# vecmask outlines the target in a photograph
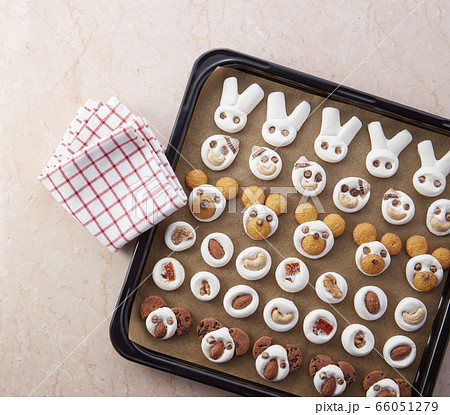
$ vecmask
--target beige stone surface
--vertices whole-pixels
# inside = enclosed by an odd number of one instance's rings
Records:
[[[115,94],[135,112],[143,115],[151,121],[162,141],[169,136],[193,62],[202,53],[212,48],[225,47],[238,50],[443,116],[450,117],[450,96],[448,88],[449,57],[449,12],[439,0],[393,2],[388,0],[362,2],[340,1],[282,2],[260,1],[84,1],[2,0],[0,4],[0,108],[0,208],[0,277],[1,285],[0,308],[0,395],[71,396],[172,396],[227,396],[226,392],[128,362],[114,351],[108,338],[108,326],[132,252],[132,245],[113,255],[66,213],[37,181],[38,176],[79,105],[89,98],[105,100]],[[447,353],[434,394],[443,396],[449,395],[450,357]]]

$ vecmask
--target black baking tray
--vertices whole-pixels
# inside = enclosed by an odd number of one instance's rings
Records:
[[[218,67],[231,67],[310,92],[325,97],[332,95],[335,100],[353,104],[387,116],[445,134],[450,134],[450,120],[393,102],[264,60],[227,49],[215,49],[207,52],[200,56],[194,64],[173,129],[166,155],[172,166],[176,165],[178,158],[201,87],[211,73]],[[151,244],[156,230],[156,225],[138,238],[110,326],[110,339],[115,350],[126,359],[148,366],[233,392],[245,396],[291,396],[277,390],[221,373],[145,349],[128,339],[130,312]],[[450,318],[450,282],[447,277],[436,316],[413,384],[413,396],[431,396],[433,391],[449,338]]]

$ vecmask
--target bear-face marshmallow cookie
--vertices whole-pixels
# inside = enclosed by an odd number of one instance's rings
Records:
[[[260,240],[270,237],[278,229],[278,218],[275,212],[267,206],[260,204],[254,204],[246,209],[243,216],[243,224],[245,232],[251,239]]]
[[[292,173],[292,181],[294,186],[298,192],[307,197],[319,195],[324,189],[326,184],[326,174],[323,168],[318,163],[308,160],[305,156],[301,156],[294,165]]]
[[[201,157],[204,164],[212,170],[217,171],[223,170],[230,166],[237,156],[239,149],[239,139],[233,138],[223,135],[212,135],[203,142],[201,149]]]
[[[226,204],[226,200],[222,193],[215,186],[209,185],[202,185],[193,189],[189,197],[189,206],[192,214],[198,221],[205,222],[210,222],[218,218],[224,211]]]
[[[383,194],[381,209],[383,217],[387,222],[396,225],[402,225],[407,223],[413,219],[415,212],[415,206],[413,201],[406,193],[390,188]]]
[[[433,202],[429,207],[427,211],[426,222],[427,227],[430,232],[438,236],[445,236],[450,234],[450,199],[440,199]]]
[[[353,213],[362,209],[367,203],[370,197],[370,184],[364,179],[356,177],[348,177],[339,181],[336,185],[333,192],[333,202],[337,208],[346,213]]]
[[[305,222],[297,227],[294,233],[294,245],[298,252],[304,256],[311,259],[318,259],[326,255],[330,251],[334,244],[334,238],[332,232],[325,223],[319,220]]]
[[[403,378],[397,378],[393,380],[386,377],[386,374],[382,371],[376,370],[367,374],[363,381],[363,387],[366,392],[366,397],[410,397],[412,388],[410,384]]]
[[[262,129],[262,135],[264,140],[269,144],[278,147],[286,146],[292,143],[296,137],[298,132],[310,113],[310,106],[308,102],[304,101],[299,104],[292,112],[289,116],[287,116],[286,109],[285,96],[283,92],[274,92],[269,94],[267,102],[267,117]]]
[[[357,249],[355,256],[355,261],[358,268],[362,273],[368,276],[376,276],[382,273],[389,267],[391,260],[390,254],[385,246],[380,242],[375,241],[361,244]]]
[[[437,259],[431,255],[427,254],[423,254],[414,257],[409,260],[406,266],[406,277],[409,284],[417,291],[424,292],[428,292],[432,290],[440,284],[443,278],[443,268]]]
[[[214,121],[219,128],[230,133],[236,133],[242,130],[245,126],[247,122],[247,117],[264,97],[264,92],[260,86],[255,83],[249,86],[245,91],[240,94],[238,92],[238,82],[236,77],[229,77],[224,80],[222,94],[220,104],[214,114]]]
[[[252,173],[258,178],[262,180],[272,180],[276,178],[280,173],[282,169],[282,161],[280,157],[277,152],[266,147],[253,146],[249,160],[249,166]]]

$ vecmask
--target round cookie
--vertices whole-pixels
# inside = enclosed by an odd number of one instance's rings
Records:
[[[297,346],[289,344],[287,345],[286,346],[286,350],[288,355],[288,359],[290,372],[292,372],[296,370],[300,367],[303,360],[302,354],[300,349]]]
[[[248,350],[250,346],[250,340],[248,334],[243,330],[239,328],[230,328],[229,331],[230,334],[233,339],[235,346],[235,355],[238,356],[245,354]]]
[[[262,189],[258,186],[252,186],[245,188],[245,190],[244,190],[241,198],[243,205],[247,208],[255,204],[264,204],[265,200],[265,195],[263,189]]]
[[[384,219],[389,223],[395,225],[402,225],[408,223],[413,219],[415,212],[415,206],[413,200],[406,193],[390,188],[385,193],[382,198],[381,211]]]
[[[287,211],[287,202],[285,197],[280,194],[276,193],[272,193],[274,194],[269,194],[265,201],[265,205],[276,213],[277,216],[279,216]]]
[[[344,233],[346,227],[346,223],[344,219],[341,215],[337,214],[328,214],[323,220],[324,223],[329,227],[333,234],[334,238],[336,238],[340,236]]]
[[[397,324],[402,330],[406,331],[411,332],[415,331],[419,329],[425,324],[427,317],[427,310],[425,304],[419,300],[415,298],[410,297],[406,297],[399,302],[395,310],[394,314],[394,318]]]
[[[378,319],[382,317],[387,309],[388,301],[387,297],[383,290],[378,287],[374,286],[366,286],[359,289],[356,293],[354,297],[354,307],[357,314],[363,319],[369,321],[373,321]]]
[[[386,373],[382,371],[378,370],[374,370],[376,371],[369,372],[365,377],[363,381],[363,389],[366,391],[372,386],[382,380],[386,378]]]
[[[358,268],[362,273],[368,276],[376,276],[382,273],[389,267],[391,259],[389,253],[384,245],[377,241],[361,244],[356,251],[355,257],[355,261]]]
[[[294,186],[298,192],[307,197],[316,196],[320,194],[324,190],[326,183],[326,174],[323,168],[317,163],[309,160],[304,156],[302,156],[295,162],[291,177]]]
[[[290,367],[288,363],[288,355],[286,349],[279,345],[271,345],[262,352],[256,359],[255,363],[258,374],[264,379],[268,381],[280,381],[286,378],[290,371]]]
[[[237,181],[234,179],[230,177],[223,177],[219,179],[218,179],[215,185],[215,186],[224,196],[226,200],[230,200],[234,199],[237,195],[239,190],[239,186]]]
[[[217,171],[223,170],[230,166],[235,159],[239,150],[239,140],[225,135],[218,134],[208,137],[203,143],[201,149],[201,157],[204,164],[212,170]]]
[[[359,324],[351,324],[345,328],[341,335],[341,340],[343,348],[350,354],[357,357],[362,357],[367,355],[373,350],[375,343],[375,339],[372,333],[366,326]]]
[[[290,257],[283,260],[277,267],[275,274],[276,281],[280,288],[287,292],[292,293],[300,292],[302,290],[308,285],[309,279],[309,272],[305,263],[299,259],[294,257]]]
[[[411,235],[407,240],[405,245],[405,249],[407,253],[410,257],[418,256],[419,255],[426,254],[428,250],[428,245],[426,240],[423,236],[417,235]]]
[[[317,210],[315,206],[309,203],[302,203],[304,204],[300,204],[296,207],[295,214],[295,218],[298,223],[301,224],[308,222],[317,220],[318,216],[318,214]]]
[[[175,307],[171,309],[173,310],[172,311],[175,315],[177,323],[177,327],[176,332],[177,335],[181,335],[185,333],[190,328],[192,323],[192,319],[191,315],[188,310],[185,309],[180,307]]]
[[[321,221],[317,220],[316,221],[306,222],[296,228],[293,239],[294,239],[294,244],[297,251],[304,256],[311,259],[317,259],[323,257],[330,251],[334,244],[334,238],[332,233],[328,226]]]
[[[342,371],[344,375],[344,379],[347,385],[347,386],[351,386],[356,380],[356,371],[354,367],[349,362],[345,361],[338,361],[336,364]]]
[[[185,278],[185,272],[184,268],[180,262],[174,258],[166,257],[158,261],[153,267],[152,276],[155,283],[160,289],[167,291],[171,291],[175,290],[180,287],[183,283]]]
[[[441,247],[434,250],[431,255],[437,259],[441,265],[444,271],[450,267],[450,250],[446,248],[442,247]]]
[[[278,227],[278,218],[275,212],[266,206],[259,204],[255,204],[246,209],[243,216],[243,224],[246,234],[251,238],[255,240],[261,240],[270,237],[275,232]]]
[[[347,384],[344,378],[344,374],[340,367],[334,364],[331,364],[321,368],[314,376],[314,385],[318,393],[325,397],[333,397],[341,395],[345,391]]]
[[[164,240],[166,245],[170,250],[178,252],[183,251],[188,249],[194,245],[196,240],[196,234],[195,230],[189,223],[182,221],[177,221],[169,225],[166,230],[164,236]]]
[[[234,341],[232,337],[229,332],[228,328],[224,327],[219,329],[212,332],[207,333],[202,339],[201,344],[202,351],[206,358],[212,362],[217,363],[224,363],[232,359],[235,353],[235,346]]]
[[[142,319],[145,320],[151,312],[159,308],[168,306],[167,305],[167,304],[163,298],[159,296],[153,295],[154,296],[149,296],[145,298],[141,305],[140,310],[140,314]]]
[[[353,233],[353,239],[356,244],[359,245],[370,242],[376,241],[377,236],[377,232],[375,227],[369,223],[360,223],[354,228]]]
[[[321,275],[316,281],[315,287],[316,293],[321,300],[327,303],[334,304],[338,303],[344,300],[346,296],[348,287],[345,278],[339,274],[335,272],[328,272]]]
[[[282,161],[280,157],[277,152],[266,147],[253,146],[251,154],[249,160],[249,166],[251,171],[258,179],[265,180],[272,180],[276,178],[280,173],[282,169]]]
[[[241,277],[248,280],[258,280],[267,275],[271,267],[271,256],[266,250],[260,247],[253,246],[245,249],[240,253],[236,259],[236,269]]]
[[[313,376],[322,368],[333,363],[331,358],[329,356],[321,354],[318,354],[312,358],[309,364],[309,372],[310,376]]]
[[[234,247],[232,242],[230,238],[223,233],[216,232],[210,234],[203,239],[201,246],[201,253],[202,257],[206,263],[212,267],[218,268],[226,265],[231,259],[234,251]]]
[[[224,296],[223,301],[223,305],[227,313],[231,316],[237,318],[244,318],[248,317],[253,314],[256,310],[259,304],[259,297],[256,291],[252,288],[248,286],[244,285],[239,285],[231,287]]]
[[[353,213],[362,209],[367,203],[370,197],[370,184],[364,179],[356,177],[346,177],[338,182],[335,187],[333,193],[333,202],[337,208],[346,213]]]
[[[202,301],[211,301],[216,297],[220,290],[220,283],[218,278],[213,274],[209,272],[205,271],[201,271],[193,275],[190,282],[190,287],[193,294],[196,298]]]
[[[189,205],[191,212],[196,219],[202,222],[210,222],[218,218],[224,211],[226,204],[226,200],[222,193],[214,186],[210,185],[201,185],[201,186],[194,188],[190,194],[189,199]]]
[[[222,323],[219,321],[213,318],[209,317],[209,318],[202,319],[197,326],[196,332],[199,337],[200,341],[201,340],[203,339],[205,335],[213,331],[220,329],[224,327]]]
[[[400,391],[400,397],[411,397],[412,390],[411,386],[405,379],[401,378],[395,378],[394,381],[398,386]]]
[[[416,356],[416,346],[414,342],[409,338],[405,336],[401,335],[396,335],[387,340],[383,348],[383,356],[386,362],[391,366],[398,369],[402,369],[407,367],[411,365],[414,361]]]
[[[386,248],[391,256],[397,255],[397,254],[401,252],[402,244],[402,242],[399,236],[393,233],[386,233],[381,237],[380,241]]]
[[[450,234],[450,199],[440,199],[433,202],[429,207],[427,211],[426,222],[427,227],[430,232],[438,236],[445,236]]]
[[[146,319],[146,327],[149,333],[154,337],[159,340],[166,340],[172,337],[176,332],[177,328],[176,317],[174,313],[170,308],[166,307],[161,307],[151,312]]]
[[[268,336],[262,336],[262,337],[255,341],[255,342],[252,349],[252,353],[254,360],[270,346],[272,345],[272,338]]]
[[[307,314],[303,322],[303,330],[306,337],[309,341],[315,344],[323,344],[329,341],[335,334],[337,330],[337,323],[336,319],[332,313],[326,310],[322,309],[316,309]]]
[[[263,318],[268,327],[277,332],[285,332],[291,330],[297,324],[299,317],[298,309],[292,301],[282,298],[274,298],[267,303],[263,312]]]
[[[437,259],[428,254],[424,254],[411,258],[406,265],[406,278],[409,283],[416,291],[427,292],[432,290],[440,284],[443,278],[444,273],[441,265]]]
[[[208,178],[205,172],[199,169],[195,169],[188,172],[185,177],[185,182],[187,187],[191,190],[192,190],[196,187],[206,184],[208,184]]]

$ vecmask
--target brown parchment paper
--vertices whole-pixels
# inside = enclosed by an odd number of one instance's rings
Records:
[[[302,396],[319,396],[308,373],[308,365],[311,358],[318,353],[328,354],[334,361],[347,360],[355,366],[357,373],[356,383],[345,391],[344,396],[363,396],[362,380],[369,371],[377,369],[385,371],[390,378],[403,377],[412,382],[418,367],[432,324],[442,291],[444,282],[431,293],[418,293],[410,287],[405,276],[405,267],[409,258],[404,250],[392,259],[390,267],[380,276],[368,277],[359,272],[355,264],[354,255],[357,247],[352,238],[352,230],[358,223],[369,222],[376,226],[379,238],[388,231],[397,233],[404,243],[409,235],[420,234],[427,238],[430,254],[436,247],[448,245],[448,239],[432,235],[426,228],[425,221],[426,211],[433,199],[424,197],[415,191],[412,184],[413,173],[420,165],[416,144],[425,139],[431,139],[439,159],[449,148],[448,137],[330,99],[305,122],[296,139],[291,145],[276,150],[282,158],[283,168],[278,178],[269,182],[261,181],[251,174],[247,165],[252,145],[268,146],[262,138],[261,129],[266,117],[266,98],[270,92],[281,91],[285,93],[288,114],[301,100],[307,100],[314,110],[324,98],[230,68],[218,68],[207,79],[199,96],[175,172],[184,186],[184,176],[193,167],[205,170],[212,185],[222,176],[231,176],[238,180],[241,188],[235,204],[237,213],[224,212],[218,219],[210,223],[199,223],[191,214],[187,206],[172,215],[158,226],[142,277],[143,283],[137,291],[130,318],[129,339],[151,350],[230,375]],[[293,213],[302,196],[296,192],[288,196],[288,212],[280,217],[278,230],[266,241],[253,241],[245,234],[242,223],[242,187],[257,185],[266,188],[266,197],[270,192],[270,187],[292,186],[291,173],[294,163],[302,154],[324,166],[327,176],[326,188],[319,197],[325,211],[318,216],[323,219],[326,213],[339,213],[345,218],[347,225],[344,235],[336,239],[333,249],[324,257],[318,260],[305,259],[295,250],[292,239],[297,224]],[[257,373],[251,351],[224,364],[213,364],[203,356],[195,328],[200,319],[211,316],[218,319],[227,327],[239,327],[247,331],[252,343],[262,335],[272,336],[275,343],[283,345],[289,343],[299,345],[303,354],[303,365],[281,382],[266,382]],[[230,75],[238,78],[240,92],[256,81],[265,91],[265,98],[249,116],[247,124],[241,132],[230,135],[240,140],[239,154],[232,165],[223,172],[212,172],[201,161],[200,148],[203,141],[211,135],[221,133],[212,118],[220,99],[223,80]],[[172,254],[184,265],[186,276],[184,284],[175,292],[165,292],[156,287],[150,275],[155,262],[171,253],[162,240],[168,224],[182,219],[197,227],[197,239],[195,245],[187,251]],[[363,127],[350,145],[346,158],[338,164],[330,164],[318,159],[313,148],[313,143],[320,130],[323,106],[334,106],[340,109],[342,124],[355,115],[363,122]],[[400,168],[392,179],[378,179],[370,175],[365,168],[365,156],[371,150],[367,127],[368,123],[377,120],[381,122],[388,138],[407,127],[415,139],[400,155]],[[164,341],[157,341],[147,331],[139,313],[140,303],[147,295],[161,295],[170,307],[181,306],[191,311],[194,325],[187,334]],[[372,185],[370,202],[361,211],[351,214],[341,213],[332,202],[332,192],[336,183],[345,176],[357,176],[367,179]],[[382,195],[390,186],[403,191],[413,198],[416,209],[415,218],[404,226],[391,226],[382,217],[380,208]],[[295,302],[300,314],[299,324],[287,333],[277,333],[268,328],[263,321],[262,312],[266,303],[274,297],[285,297]],[[272,268],[266,277],[258,281],[248,281],[241,278],[235,269],[235,259],[242,250],[251,245],[263,246],[272,255]],[[311,284],[299,293],[289,294],[279,288],[274,277],[276,267],[284,257],[297,256],[308,265]],[[222,304],[223,296],[230,287],[243,283],[254,288],[259,294],[260,304],[253,316],[243,319],[233,318],[225,312]],[[302,323],[307,313],[318,308],[329,309],[337,319],[338,329],[333,339],[326,344],[318,345],[310,343],[303,334]],[[364,285],[375,285],[383,289],[388,297],[388,307],[384,316],[376,321],[364,321],[356,313],[353,306],[353,296]],[[409,368],[397,371],[386,364],[381,354],[385,340],[396,334],[408,335],[417,344],[417,357]],[[407,296],[417,297],[427,305],[429,319],[419,331],[412,333],[403,332],[395,323],[393,314],[398,301]],[[200,247],[203,238],[211,232],[225,232],[234,242],[234,255],[229,264],[221,268],[211,268],[201,258]],[[341,346],[341,332],[350,323],[362,323],[372,331],[376,341],[375,350],[364,358],[352,357]],[[333,307],[319,299],[315,293],[314,286],[317,278],[326,271],[337,271],[348,280],[348,292],[345,300]],[[194,297],[190,290],[190,279],[195,272],[208,270],[220,278],[221,288],[219,295],[212,302],[201,302]],[[438,198],[448,197],[448,191]]]

